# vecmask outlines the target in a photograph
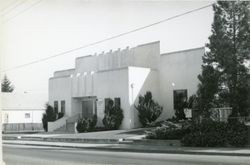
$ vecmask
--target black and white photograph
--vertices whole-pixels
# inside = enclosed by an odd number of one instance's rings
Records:
[[[1,83],[0,102],[0,164],[7,165],[246,165],[250,164],[250,1],[181,0],[22,0],[0,0],[0,79]]]

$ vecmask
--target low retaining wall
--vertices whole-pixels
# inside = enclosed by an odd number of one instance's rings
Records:
[[[65,125],[66,127],[66,120],[69,118],[65,116],[53,122],[48,122],[48,132],[52,132],[56,130]]]
[[[181,144],[180,140],[162,140],[146,139],[140,139],[136,140],[133,140],[133,144],[147,145],[162,146],[181,146]]]
[[[41,131],[43,130],[43,126],[42,123],[8,123],[8,124],[6,123],[2,125],[2,131],[5,132],[18,132],[33,131]]]

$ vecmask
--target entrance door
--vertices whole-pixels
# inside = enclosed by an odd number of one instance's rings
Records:
[[[82,101],[82,115],[83,117],[87,117],[87,118],[92,116],[94,113],[94,107],[93,100],[86,100]]]

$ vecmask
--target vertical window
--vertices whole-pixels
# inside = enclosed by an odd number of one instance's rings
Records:
[[[65,114],[65,101],[63,99],[61,102],[61,113]]]
[[[107,107],[110,100],[110,98],[105,98],[105,110],[106,108]]]
[[[120,98],[114,98],[115,106],[116,106],[120,107],[121,103],[120,105]]]
[[[174,99],[174,108],[175,110],[180,108],[180,106],[184,106],[183,105],[187,100],[187,90],[185,89],[181,90],[175,90],[173,91]]]
[[[8,113],[5,113],[4,116],[4,123],[8,123],[9,119],[9,117]]]
[[[30,118],[30,113],[25,113],[25,118]]]
[[[54,101],[54,109],[57,114],[58,112],[58,101]]]

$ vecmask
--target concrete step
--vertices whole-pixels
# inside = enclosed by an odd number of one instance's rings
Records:
[[[66,125],[64,125],[59,128],[53,131],[55,133],[61,133],[66,131]]]
[[[75,123],[67,123],[66,126],[66,132],[73,133],[75,132]]]
[[[66,123],[68,124],[64,125],[57,129],[52,132],[56,133],[75,133],[75,123]]]

